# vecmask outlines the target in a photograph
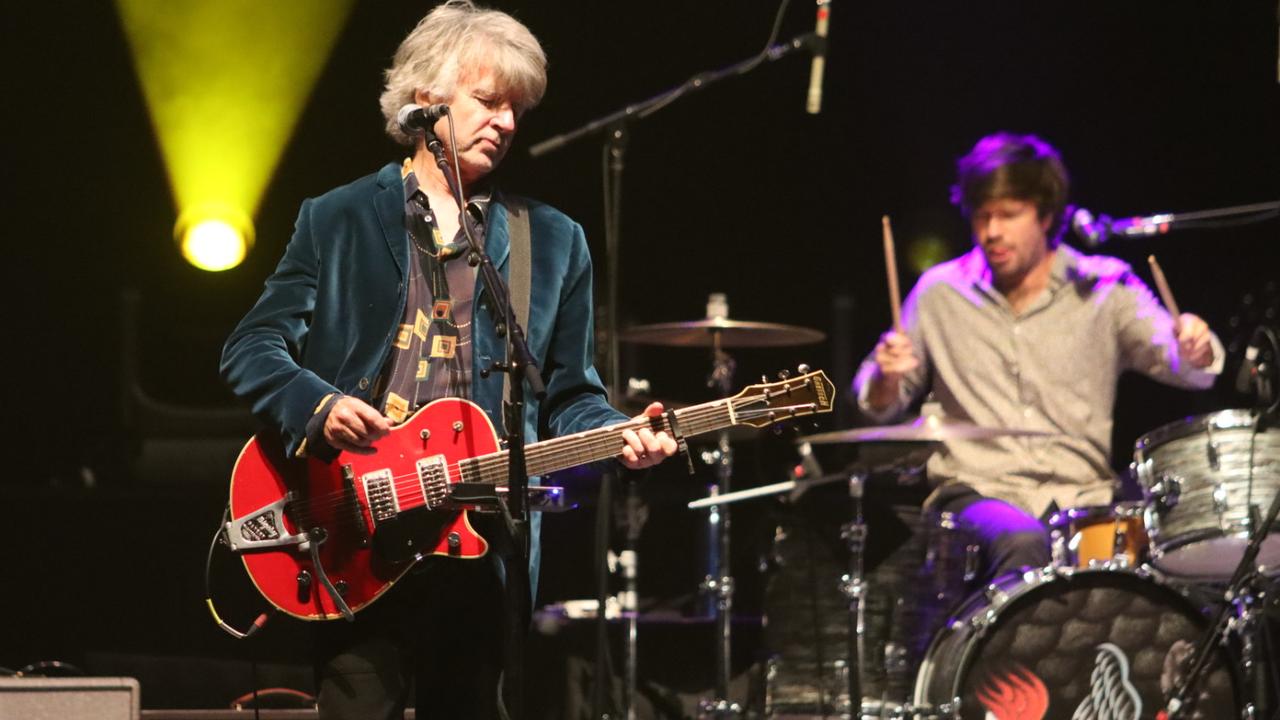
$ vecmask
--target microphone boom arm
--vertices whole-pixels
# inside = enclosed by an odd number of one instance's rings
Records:
[[[536,158],[556,150],[580,138],[588,136],[630,119],[643,119],[655,113],[689,92],[703,89],[725,78],[748,73],[765,60],[775,61],[798,50],[815,48],[815,43],[821,41],[813,32],[794,37],[789,41],[772,45],[749,58],[721,69],[702,72],[694,75],[681,84],[648,99],[627,105],[620,109],[590,121],[577,128],[536,143],[529,148],[529,155]]]
[[[1099,215],[1096,220],[1085,209],[1077,209],[1071,221],[1074,230],[1090,246],[1101,244],[1113,237],[1147,237],[1165,234],[1171,230],[1176,229],[1224,227],[1263,221],[1280,215],[1280,200],[1184,213],[1166,213],[1118,219],[1113,219],[1105,215]]]

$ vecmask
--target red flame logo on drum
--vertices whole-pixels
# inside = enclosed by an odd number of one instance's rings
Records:
[[[987,712],[987,720],[1043,720],[1049,705],[1049,696],[1046,686],[1040,678],[1022,666],[1016,666],[1004,676],[989,680],[986,685],[977,691],[977,697]]]

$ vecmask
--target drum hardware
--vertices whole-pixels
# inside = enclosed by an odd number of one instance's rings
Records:
[[[1259,522],[1256,504],[1249,507],[1251,536],[1223,596],[1225,602],[1220,606],[1207,630],[1200,639],[1185,673],[1176,685],[1167,702],[1166,708],[1168,720],[1183,718],[1192,707],[1188,700],[1188,693],[1201,681],[1214,649],[1221,644],[1229,632],[1235,632],[1241,640],[1242,665],[1246,672],[1246,683],[1249,687],[1246,707],[1242,713],[1241,718],[1264,717],[1271,709],[1264,706],[1268,700],[1266,679],[1253,677],[1259,665],[1260,648],[1265,645],[1264,626],[1257,615],[1259,600],[1265,596],[1269,585],[1274,586],[1260,571],[1257,561],[1265,540],[1280,513],[1280,491],[1273,496],[1265,521]]]
[[[1175,476],[1161,474],[1158,481],[1148,490],[1148,499],[1164,510],[1169,510],[1177,506],[1180,498],[1182,484],[1182,480]]]
[[[847,659],[844,668],[851,715],[856,710],[858,716],[862,714],[861,701],[863,697],[858,660],[864,654],[863,639],[865,634],[864,597],[864,559],[863,555],[867,533],[862,504],[866,473],[855,471],[848,475],[848,490],[851,508],[851,520],[841,527],[841,537],[845,540],[849,554],[849,572],[841,578],[840,588],[848,601],[848,634]]]
[[[1119,503],[1112,505],[1070,508],[1053,514],[1048,520],[1050,531],[1052,563],[1053,567],[1073,567],[1081,569],[1098,566],[1121,569],[1141,565],[1145,560],[1148,539],[1143,529],[1145,506],[1138,503]]]
[[[706,385],[719,391],[723,398],[730,394],[736,363],[725,349],[792,346],[821,342],[826,335],[818,330],[772,323],[729,320],[727,298],[721,293],[712,293],[707,304],[707,318],[693,321],[634,326],[621,332],[620,339],[626,342],[672,347],[709,348],[712,352],[712,367]],[[728,430],[721,430],[714,452],[704,454],[704,461],[711,460],[715,471],[716,482],[708,486],[707,509],[707,541],[706,574],[700,588],[704,598],[710,601],[717,628],[715,698],[699,701],[699,718],[738,718],[744,713],[741,705],[728,699],[730,678],[731,634],[734,582],[730,574],[730,511],[724,497],[729,494],[733,465],[733,451]]]
[[[1235,409],[1183,419],[1149,432],[1136,442],[1133,467],[1148,504],[1143,520],[1151,543],[1151,563],[1165,573],[1191,579],[1224,582],[1231,577],[1255,526],[1250,507],[1263,504],[1280,489],[1280,428],[1267,425],[1258,413]],[[1280,537],[1271,536],[1259,551],[1258,562],[1270,568],[1280,567]]]
[[[1116,524],[1113,538],[1112,555],[1112,562],[1118,563],[1123,566],[1129,563],[1128,555],[1126,553],[1128,542],[1128,529],[1126,525],[1122,524]]]
[[[1165,697],[1163,689],[1171,679],[1171,662],[1184,656],[1205,623],[1198,609],[1182,593],[1147,573],[1126,569],[1053,567],[998,579],[982,593],[972,595],[934,637],[919,671],[910,708],[916,720],[952,720],[988,717],[1154,717]],[[1202,687],[1210,717],[1246,717],[1233,711],[1237,706],[1235,668],[1222,648],[1214,645],[1206,658],[1214,661]]]
[[[1225,514],[1228,509],[1227,489],[1223,484],[1219,483],[1214,485],[1211,496],[1214,510],[1217,514],[1221,515]]]

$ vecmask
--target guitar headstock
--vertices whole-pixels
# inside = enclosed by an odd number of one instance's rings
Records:
[[[804,372],[794,377],[784,377],[778,381],[756,384],[747,387],[729,399],[735,424],[743,424],[762,428],[787,419],[832,411],[835,387],[822,370]]]

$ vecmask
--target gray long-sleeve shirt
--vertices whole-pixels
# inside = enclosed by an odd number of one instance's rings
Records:
[[[1164,383],[1195,389],[1208,389],[1221,369],[1225,353],[1216,337],[1212,338],[1215,360],[1208,369],[1195,369],[1179,357],[1171,316],[1125,262],[1107,256],[1086,256],[1065,245],[1058,247],[1047,290],[1018,315],[991,282],[990,271],[979,248],[928,270],[909,294],[903,306],[903,327],[921,364],[904,377],[898,402],[881,413],[872,412],[866,401],[867,387],[876,370],[874,352],[863,362],[853,384],[861,408],[872,420],[883,422],[898,416],[918,396],[930,389],[945,418],[990,427],[1052,432],[1047,437],[1007,437],[989,441],[950,441],[929,460],[928,473],[934,484],[964,482],[985,495],[1001,498],[1039,516],[1053,500],[1062,508],[1110,503],[1114,482],[1109,462],[1116,384],[1122,370],[1135,370]]]

